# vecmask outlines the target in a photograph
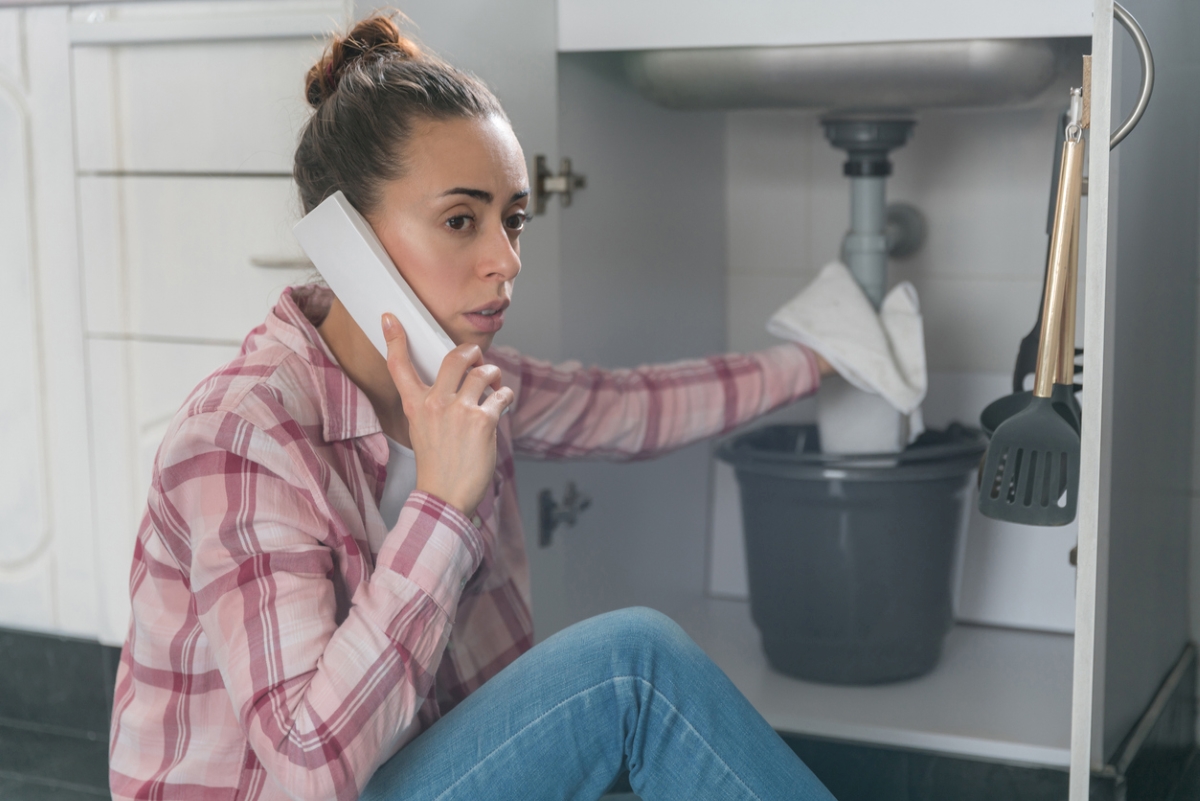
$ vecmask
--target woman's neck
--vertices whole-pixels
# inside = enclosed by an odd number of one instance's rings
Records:
[[[411,447],[407,419],[404,414],[399,393],[388,371],[386,362],[344,307],[335,297],[324,320],[317,326],[317,330],[350,380],[365,393],[380,421],[384,433],[406,447]]]

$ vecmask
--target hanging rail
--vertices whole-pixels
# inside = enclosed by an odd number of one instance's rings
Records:
[[[1130,13],[1118,3],[1113,2],[1113,11],[1115,20],[1122,25],[1132,38],[1138,54],[1142,73],[1141,86],[1136,104],[1126,120],[1112,134],[1110,140],[1110,149],[1115,148],[1132,130],[1139,122],[1148,105],[1153,88],[1155,75],[1153,55],[1143,30]]]

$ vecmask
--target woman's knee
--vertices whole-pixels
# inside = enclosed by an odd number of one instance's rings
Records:
[[[621,649],[628,658],[649,657],[654,659],[669,658],[685,658],[699,653],[698,647],[678,624],[665,614],[646,607],[632,607],[604,614],[602,618],[607,640]]]
[[[686,635],[678,624],[668,616],[663,613],[648,607],[629,607],[608,613],[605,617],[610,617],[613,625],[618,627],[627,632],[653,639],[668,638]]]

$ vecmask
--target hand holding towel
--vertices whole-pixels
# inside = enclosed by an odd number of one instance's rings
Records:
[[[836,261],[825,266],[812,283],[773,315],[766,325],[771,334],[806,345],[826,359],[845,381],[862,392],[878,396],[887,405],[858,397],[834,380],[818,401],[823,450],[842,453],[900,450],[923,430],[919,409],[928,388],[922,322],[916,290],[909,282],[901,282],[886,295],[878,314],[846,266]]]

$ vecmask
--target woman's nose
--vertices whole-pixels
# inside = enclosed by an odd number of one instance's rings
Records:
[[[521,268],[520,258],[514,240],[510,239],[507,230],[502,226],[498,226],[499,230],[486,239],[485,251],[480,266],[482,274],[486,277],[499,277],[506,282],[515,279]]]

